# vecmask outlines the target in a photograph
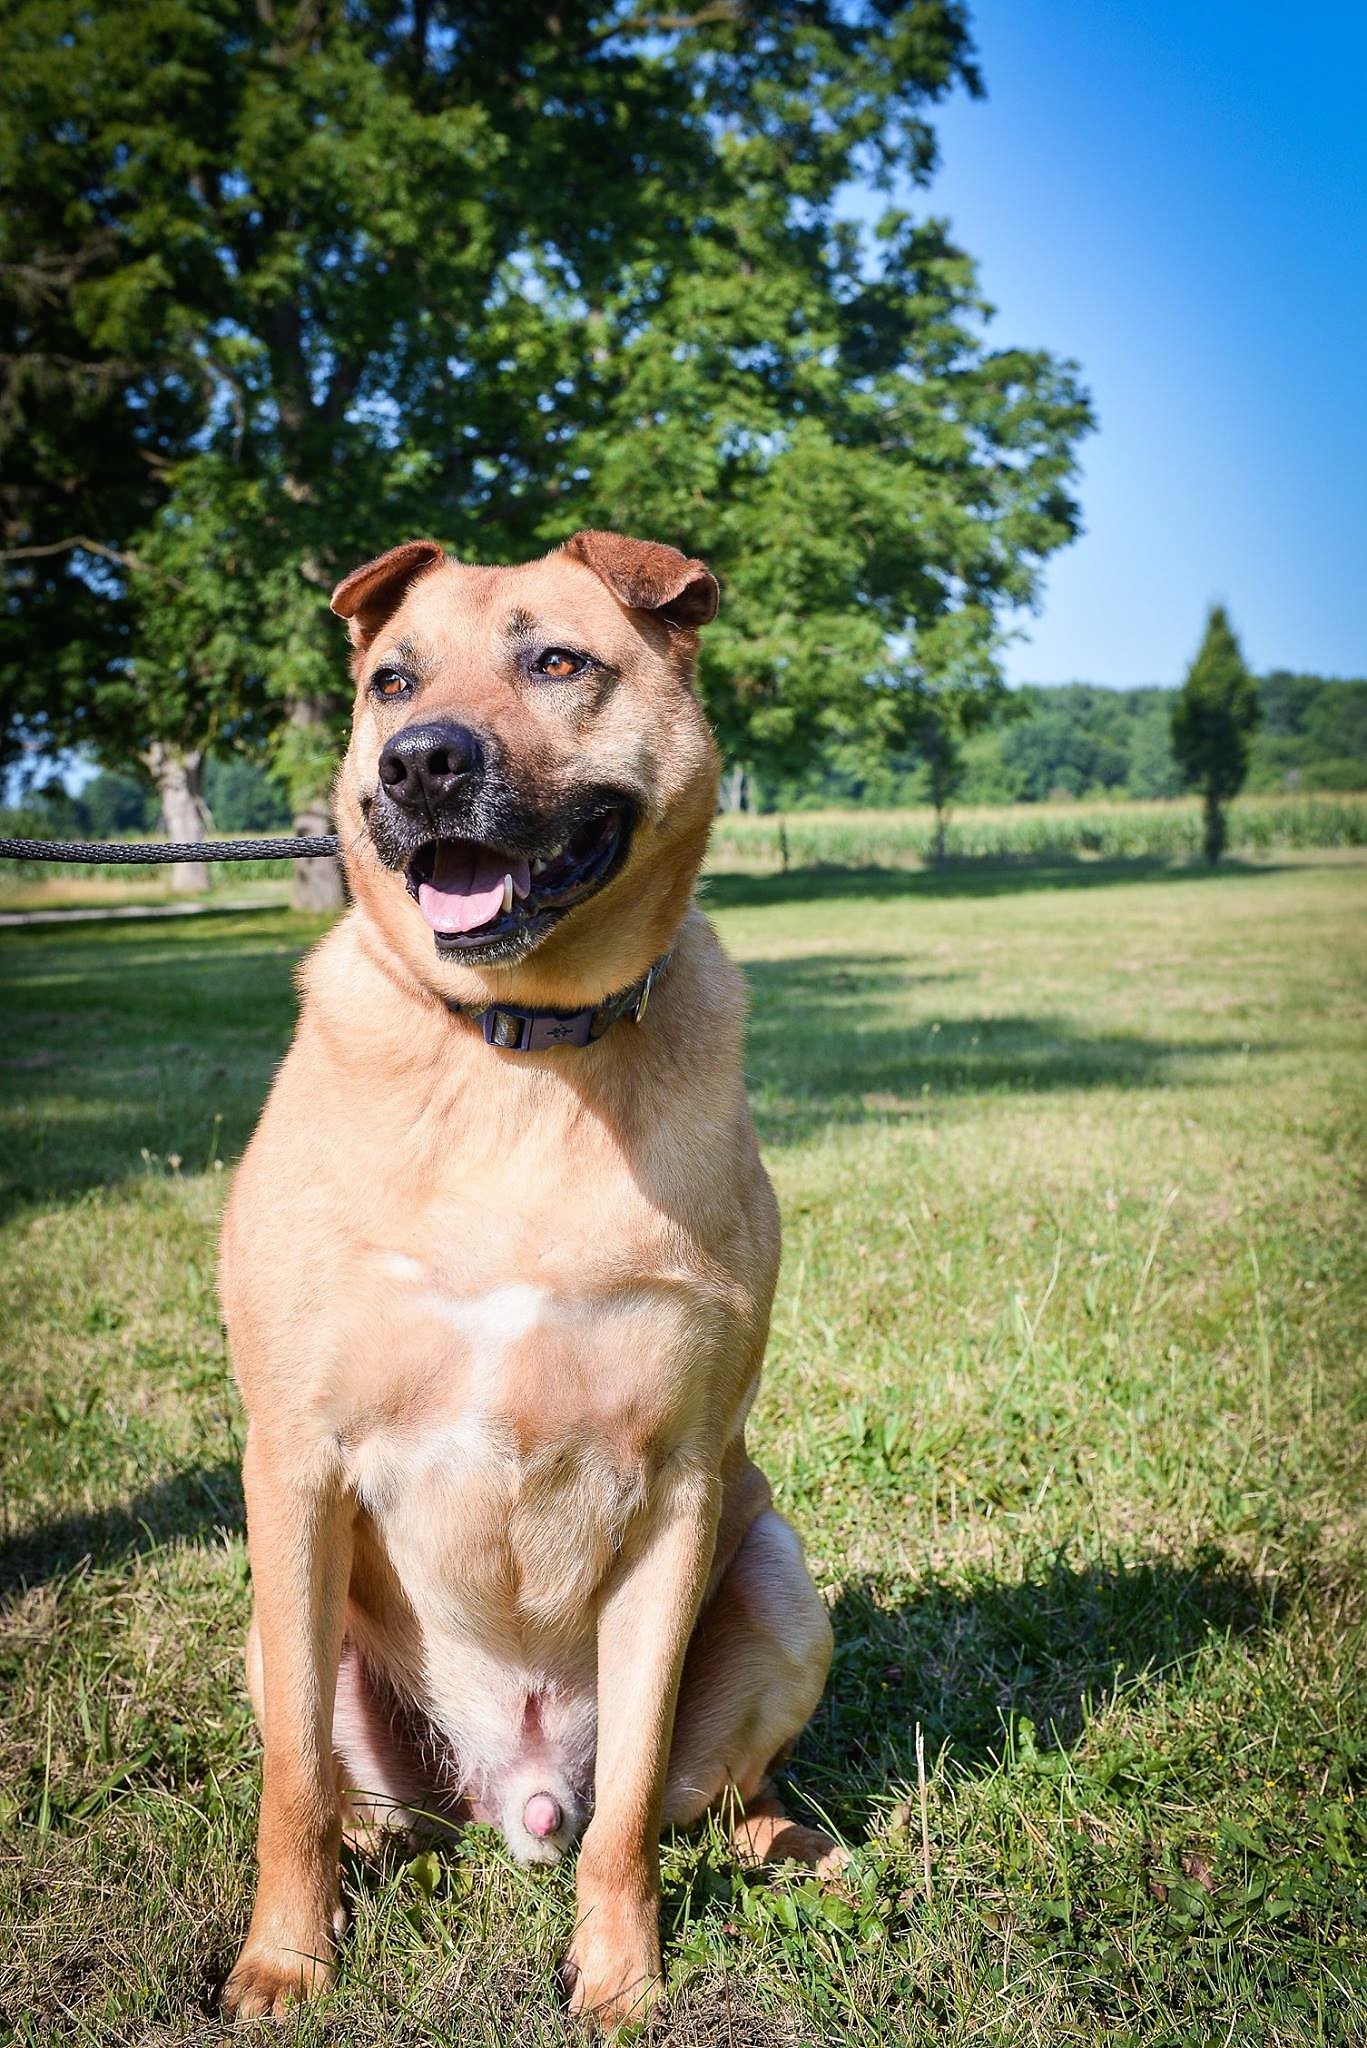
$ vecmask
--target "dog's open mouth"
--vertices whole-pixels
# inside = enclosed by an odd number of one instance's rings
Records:
[[[433,932],[439,951],[497,947],[500,952],[538,940],[554,921],[601,886],[620,865],[627,846],[629,823],[623,810],[614,806],[599,812],[541,855],[529,858],[466,838],[440,838],[423,843],[406,865],[407,888]]]

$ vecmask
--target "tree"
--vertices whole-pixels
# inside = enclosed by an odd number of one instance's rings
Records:
[[[988,348],[973,267],[938,221],[912,218],[904,196],[936,163],[926,108],[957,85],[980,89],[959,0],[758,0],[655,13],[643,0],[548,0],[515,10],[462,0],[339,8],[314,0],[22,0],[10,9],[0,93],[0,164],[18,201],[0,244],[10,366],[0,416],[33,452],[0,502],[9,567],[5,704],[11,726],[130,758],[133,725],[187,762],[210,742],[271,746],[305,826],[327,825],[326,783],[348,690],[325,594],[338,573],[409,533],[430,532],[473,559],[508,560],[598,523],[658,534],[712,560],[728,586],[722,624],[706,653],[702,687],[731,763],[788,773],[834,736],[892,745],[908,724],[898,690],[969,673],[991,679],[1005,614],[1035,600],[1041,566],[1077,529],[1069,482],[1089,412],[1072,368],[1036,351]],[[852,180],[886,190],[887,212],[863,231],[841,213]],[[301,866],[315,889],[328,863]]]
[[[1262,790],[1291,788],[1353,790],[1367,788],[1367,681],[1329,678],[1276,671],[1259,679],[1258,689],[1263,718],[1251,752],[1250,787]]]
[[[1202,644],[1172,707],[1172,745],[1186,785],[1200,790],[1204,808],[1204,853],[1211,866],[1218,863],[1226,842],[1225,806],[1242,788],[1248,769],[1251,739],[1261,717],[1256,683],[1245,666],[1239,644],[1223,605],[1211,609]]]
[[[156,818],[145,784],[140,780],[103,770],[81,789],[78,801],[84,835],[99,839],[125,833],[147,833],[155,830]]]
[[[1018,796],[1027,801],[1042,801],[1057,795],[1080,797],[1094,790],[1118,788],[1125,780],[1128,764],[1127,705],[1120,693],[1077,683],[1053,689],[1033,687],[1020,691],[1019,702],[1026,715],[1003,736],[1003,758],[1016,775]]]
[[[211,757],[206,765],[205,792],[218,830],[232,834],[274,834],[289,830],[290,814],[286,792],[257,765],[236,754],[224,760]]]
[[[1183,782],[1172,749],[1170,693],[1156,689],[1128,692],[1129,724],[1125,791],[1129,796],[1140,799],[1164,799],[1178,796]]]
[[[1018,698],[1013,698],[999,679],[990,676],[949,679],[934,687],[922,686],[912,724],[911,740],[926,769],[929,799],[936,815],[931,856],[937,866],[946,860],[949,808],[965,779],[964,741],[1002,716],[1019,716],[1023,708]]]

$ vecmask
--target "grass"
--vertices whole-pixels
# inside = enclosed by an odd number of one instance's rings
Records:
[[[752,1097],[785,1214],[786,1260],[754,1440],[832,1606],[838,1648],[829,1694],[792,1765],[794,1791],[857,1847],[847,1891],[824,1896],[794,1874],[744,1881],[706,1835],[667,1845],[665,1916],[675,1997],[657,2038],[667,2044],[1305,2044],[1367,2041],[1367,1604],[1364,1600],[1363,918],[1367,861],[1344,853],[1203,872],[1115,862],[712,875],[710,907],[752,982]],[[241,1436],[213,1299],[213,1235],[227,1180],[291,1027],[293,962],[316,928],[272,907],[184,922],[4,931],[3,1525],[0,1529],[0,2024],[28,2048],[55,2040],[148,2048],[219,2041],[212,2003],[248,1913],[257,1761],[238,1655],[249,1600],[236,1468]],[[529,1877],[478,1829],[451,1854],[350,1873],[353,1925],[339,1989],[288,2031],[302,2044],[567,2041],[550,1978],[572,1921],[572,1870]]]

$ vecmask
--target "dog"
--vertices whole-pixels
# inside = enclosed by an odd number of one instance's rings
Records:
[[[237,1174],[223,1230],[220,1291],[246,1417],[244,1479],[254,1600],[246,1673],[264,1750],[257,1899],[245,1945],[223,1991],[230,2015],[275,2015],[331,1982],[341,1928],[339,1846],[428,1825],[493,1821],[524,1863],[552,1863],[579,1837],[575,1928],[563,1973],[571,2009],[610,2028],[643,2015],[660,1991],[658,1836],[717,1812],[744,1860],[839,1866],[832,1839],[785,1817],[769,1777],[817,1706],[831,1661],[831,1625],[794,1533],[745,1447],[780,1255],[777,1205],[759,1157],[742,1079],[743,985],[692,896],[717,800],[719,757],[693,685],[699,630],[717,611],[718,584],[704,564],[662,544],[585,530],[539,561],[497,568],[459,564],[430,540],[405,543],[346,576],[331,597],[354,647],[355,719],[335,793],[351,906],[303,964],[298,1029]]]

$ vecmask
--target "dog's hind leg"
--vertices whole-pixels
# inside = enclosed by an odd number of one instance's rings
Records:
[[[828,1834],[789,1820],[771,1787],[769,1773],[790,1747],[819,1701],[831,1660],[832,1636],[826,1609],[806,1567],[799,1540],[788,1523],[770,1507],[754,1519],[700,1617],[685,1659],[663,1806],[665,1822],[684,1826],[715,1809],[727,1821],[738,1856],[747,1864],[798,1861],[829,1875],[839,1868],[844,1855]]]

